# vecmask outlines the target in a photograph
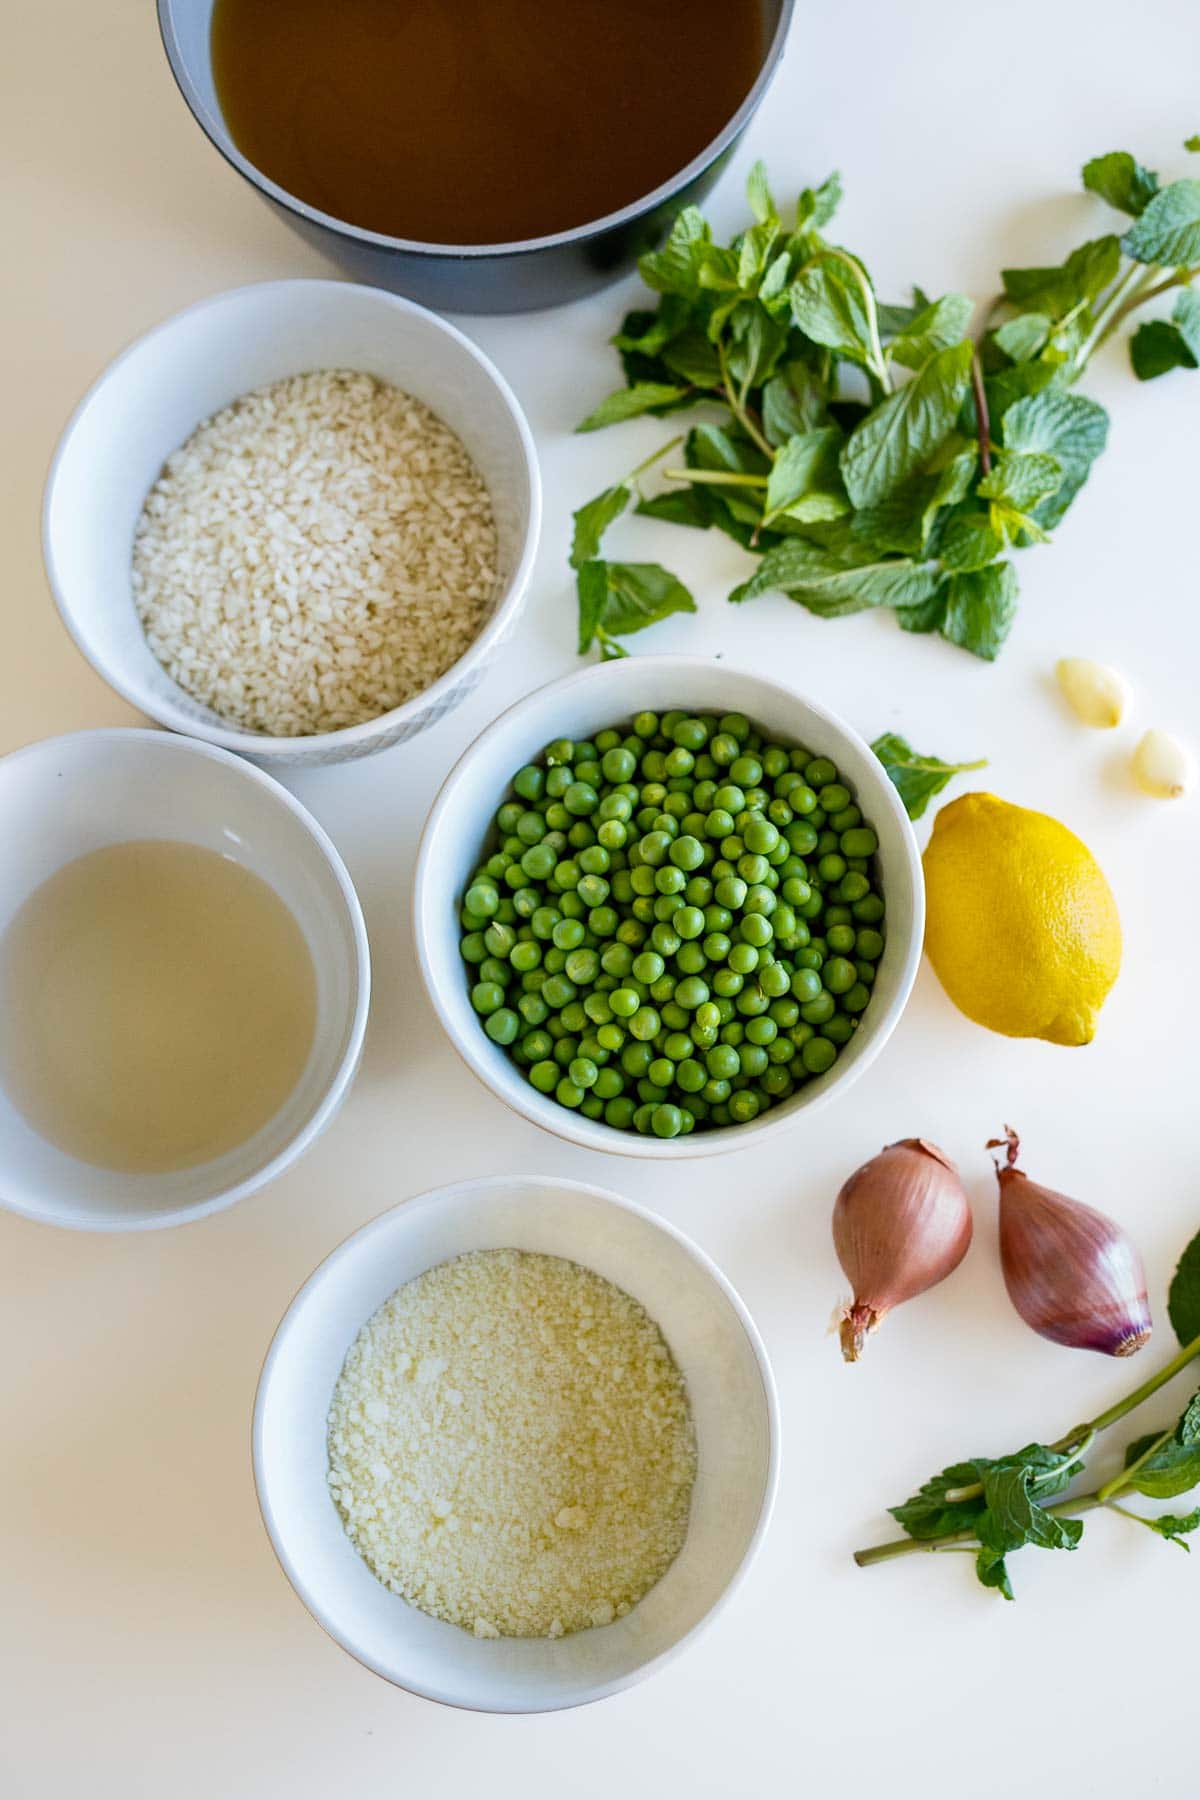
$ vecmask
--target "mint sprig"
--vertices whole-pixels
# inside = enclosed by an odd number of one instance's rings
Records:
[[[1183,1347],[1175,1357],[1129,1395],[1051,1444],[1033,1443],[998,1459],[972,1457],[947,1468],[890,1511],[907,1536],[854,1553],[861,1568],[915,1552],[974,1551],[977,1576],[983,1585],[1013,1599],[1006,1557],[1025,1547],[1075,1550],[1083,1534],[1082,1515],[1103,1507],[1187,1549],[1186,1536],[1200,1528],[1200,1508],[1186,1514],[1143,1515],[1119,1503],[1135,1493],[1154,1499],[1173,1498],[1200,1486],[1200,1393],[1195,1394],[1173,1426],[1135,1438],[1125,1449],[1122,1468],[1101,1487],[1061,1500],[1056,1499],[1081,1472],[1097,1437],[1127,1416],[1200,1356],[1200,1232],[1184,1251],[1171,1288],[1169,1313]]]
[[[1123,150],[1085,164],[1083,186],[1123,215],[1122,227],[1076,247],[1061,264],[1008,269],[975,339],[968,335],[974,307],[961,293],[932,298],[916,288],[910,305],[881,304],[863,260],[825,236],[842,194],[836,175],[801,196],[790,223],[781,215],[761,163],[749,173],[748,198],[754,223],[724,246],[694,206],[680,214],[664,246],[641,258],[640,271],[658,304],[628,314],[615,338],[626,382],[592,411],[578,429],[588,431],[632,418],[703,409],[661,491],[636,495],[636,513],[695,528],[723,530],[761,562],[728,596],[739,603],[776,589],[822,618],[885,607],[911,632],[934,633],[988,661],[999,653],[1015,617],[1018,581],[1011,553],[1049,541],[1106,445],[1109,418],[1099,404],[1071,391],[1093,357],[1138,307],[1175,291],[1174,312],[1141,325],[1130,340],[1133,369],[1141,380],[1200,366],[1200,297],[1189,284],[1200,270],[1200,179],[1163,182]],[[581,647],[613,651],[612,639],[684,608],[682,584],[654,579],[633,600],[603,601],[594,571],[581,584]],[[612,499],[626,484],[607,490],[575,515],[591,558],[573,553],[573,567],[600,558],[600,536],[626,508]],[[629,585],[619,576],[604,594]]]

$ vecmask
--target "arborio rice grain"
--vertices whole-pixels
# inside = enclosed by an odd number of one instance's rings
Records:
[[[379,1580],[420,1609],[483,1636],[555,1637],[623,1617],[666,1572],[686,1537],[697,1451],[684,1380],[657,1325],[634,1299],[594,1272],[563,1258],[512,1250],[475,1251],[434,1267],[399,1289],[364,1326],[350,1349],[333,1395],[328,1428],[329,1486],[351,1540]]]
[[[423,403],[369,374],[319,370],[287,378],[246,395],[206,421],[171,455],[148,497],[133,540],[133,594],[149,645],[168,672],[189,694],[240,727],[281,737],[341,729],[374,718],[430,686],[465,653],[490,613],[497,583],[497,534],[487,487],[458,437]]]

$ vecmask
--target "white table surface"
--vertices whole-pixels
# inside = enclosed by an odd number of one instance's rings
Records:
[[[520,636],[473,700],[411,746],[292,784],[333,835],[359,885],[372,938],[377,986],[364,1069],[338,1121],[293,1175],[224,1215],[176,1232],[120,1238],[59,1233],[0,1213],[0,1568],[0,1788],[7,1800],[449,1795],[548,1797],[950,1792],[984,1800],[1023,1787],[1066,1795],[1185,1794],[1194,1780],[1196,1561],[1111,1516],[1091,1520],[1077,1554],[1020,1553],[1013,1607],[975,1586],[966,1558],[915,1559],[860,1573],[850,1550],[890,1534],[883,1509],[947,1460],[1062,1431],[1131,1386],[1131,1369],[1050,1346],[1024,1328],[1005,1299],[994,1249],[994,1185],[981,1144],[1008,1119],[1022,1130],[1030,1172],[1105,1207],[1132,1227],[1144,1251],[1160,1328],[1137,1373],[1168,1353],[1164,1284],[1196,1224],[1197,809],[1143,801],[1122,772],[1138,728],[1151,722],[1197,733],[1196,428],[1200,375],[1140,386],[1114,349],[1086,383],[1114,414],[1110,446],[1053,545],[1021,557],[1021,615],[998,666],[896,631],[886,616],[822,623],[777,597],[734,612],[722,599],[744,560],[726,540],[632,522],[627,553],[671,560],[696,586],[701,613],[659,626],[645,647],[714,653],[774,672],[840,710],[868,735],[893,726],[940,754],[989,756],[988,786],[1062,817],[1094,847],[1116,890],[1126,930],[1125,968],[1090,1049],[1075,1051],[989,1036],[952,1009],[927,967],[888,1051],[852,1093],[781,1145],[672,1169],[572,1149],[508,1114],[460,1065],[439,1032],[416,976],[407,915],[412,849],[435,786],[466,743],[515,696],[573,666],[574,603],[563,564],[570,510],[657,441],[657,423],[576,439],[571,425],[615,380],[605,339],[638,289],[635,283],[545,317],[466,321],[524,401],[544,458],[545,538]],[[257,1515],[248,1456],[249,1415],[261,1356],[292,1291],[341,1237],[405,1195],[487,1172],[557,1173],[618,1188],[695,1234],[746,1297],[775,1360],[785,1425],[784,1473],[774,1525],[752,1575],[712,1632],[662,1675],[598,1707],[534,1720],[462,1715],[408,1697],[355,1665],[312,1624],[275,1564]],[[322,269],[205,142],[173,89],[147,0],[9,0],[0,73],[5,394],[0,414],[0,535],[8,641],[0,666],[0,749],[63,730],[134,720],[73,650],[50,603],[37,543],[40,485],[58,431],[81,391],[131,336],[224,285]],[[1183,172],[1182,137],[1198,128],[1193,0],[1149,0],[1117,16],[1082,0],[1012,0],[1002,9],[942,0],[801,8],[784,69],[710,209],[721,228],[742,219],[741,175],[764,154],[782,196],[840,166],[848,193],[838,230],[894,297],[909,283],[989,294],[1001,264],[1050,261],[1109,221],[1074,185],[1083,159],[1121,144],[1164,171]],[[976,1248],[952,1282],[892,1317],[860,1368],[844,1368],[825,1326],[844,1284],[829,1243],[829,1207],[843,1175],[888,1140],[920,1132],[959,1157],[977,1208]],[[1050,686],[1059,653],[1109,657],[1137,684],[1137,718],[1117,735],[1090,734],[1067,719]]]

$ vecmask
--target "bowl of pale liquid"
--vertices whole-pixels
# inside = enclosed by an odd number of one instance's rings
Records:
[[[295,1161],[328,1123],[349,1088],[361,1053],[369,999],[369,953],[361,909],[342,860],[321,828],[278,782],[223,750],[153,731],[102,729],[36,743],[0,761],[0,1166],[0,1205],[43,1222],[94,1230],[160,1228],[200,1217],[249,1194]]]

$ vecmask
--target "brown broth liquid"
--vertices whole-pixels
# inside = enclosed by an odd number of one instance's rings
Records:
[[[211,42],[215,87],[228,129],[244,156],[289,193],[339,219],[386,234],[435,243],[499,243],[543,236],[591,222],[635,201],[678,172],[722,130],[754,83],[767,45],[761,0],[215,0]]]

